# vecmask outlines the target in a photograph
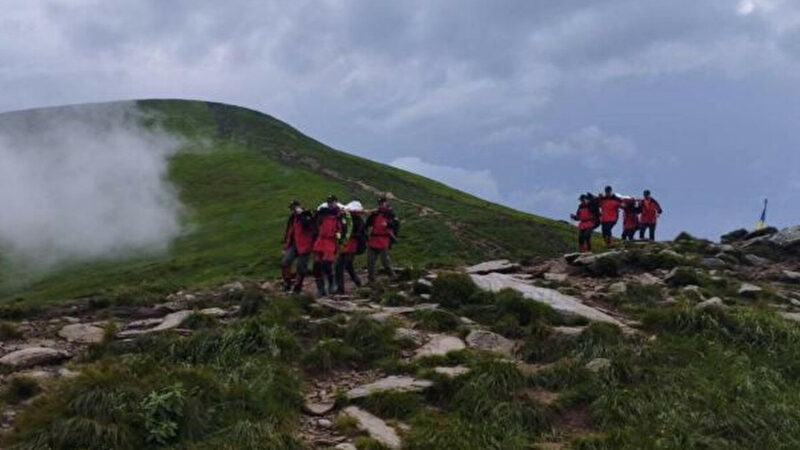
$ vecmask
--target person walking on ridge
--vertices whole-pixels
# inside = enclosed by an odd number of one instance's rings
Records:
[[[314,242],[315,229],[313,217],[311,212],[304,210],[299,201],[293,200],[289,205],[290,214],[286,226],[284,237],[283,255],[281,265],[284,292],[292,291],[299,293],[302,289],[304,279],[308,271],[308,263]],[[296,262],[296,275],[292,271],[292,265]]]
[[[335,285],[333,269],[333,263],[336,258],[340,236],[342,231],[342,210],[335,195],[329,195],[324,204],[320,205],[316,212],[317,237],[313,247],[314,257],[314,274],[317,290],[317,294],[320,298],[333,293]]]
[[[622,203],[621,198],[614,193],[611,186],[606,186],[604,190],[604,194],[599,196],[598,199],[600,210],[600,219],[603,237],[607,247],[613,247],[612,231],[618,220],[619,216],[619,210]]]
[[[591,238],[598,219],[596,215],[592,210],[590,203],[590,198],[586,195],[581,195],[579,199],[580,203],[576,212],[577,213],[570,215],[572,219],[579,222],[578,227],[578,236],[579,252],[592,252],[591,242]]]
[[[350,230],[350,236],[342,247],[336,262],[335,270],[336,286],[336,293],[342,296],[345,292],[344,285],[344,274],[346,272],[357,287],[361,287],[362,283],[360,278],[356,272],[354,266],[354,260],[356,255],[364,253],[366,249],[366,245],[365,222],[363,216],[364,210],[362,204],[358,201],[352,201],[346,205],[344,209],[350,216],[349,224]]]
[[[639,228],[639,215],[640,209],[635,198],[626,198],[622,200],[623,218],[623,225],[622,240],[633,241],[636,233]]]
[[[378,258],[380,258],[383,266],[391,278],[395,278],[395,273],[392,266],[390,251],[393,242],[396,240],[399,229],[399,222],[390,206],[386,197],[380,197],[378,200],[378,209],[370,214],[367,220],[366,227],[369,229],[367,249],[368,281],[373,284],[376,280],[376,263]]]
[[[642,193],[644,198],[640,201],[640,208],[641,212],[639,234],[640,232],[640,239],[645,239],[645,230],[649,231],[648,236],[648,240],[655,241],[655,234],[656,224],[659,217],[663,212],[659,202],[652,198],[650,190],[646,190]]]

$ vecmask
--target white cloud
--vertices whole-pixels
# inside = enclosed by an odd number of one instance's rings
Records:
[[[598,168],[619,160],[627,160],[637,155],[637,149],[633,141],[625,137],[608,134],[596,125],[591,125],[571,133],[562,139],[548,141],[533,149],[531,153],[534,158],[541,159],[547,159],[568,158],[573,159],[578,163],[590,168]]]
[[[416,157],[401,157],[389,163],[394,167],[409,171],[441,182],[452,187],[488,200],[499,201],[501,196],[498,185],[490,170],[470,170],[458,167],[432,164]]]
[[[139,127],[140,112],[132,105],[99,107],[89,111],[71,108],[61,108],[46,112],[23,112],[4,116],[0,128],[0,243],[6,258],[16,265],[41,270],[66,261],[123,256],[131,252],[166,250],[171,240],[179,234],[181,206],[176,193],[166,178],[168,157],[178,148],[179,142],[165,133]]]

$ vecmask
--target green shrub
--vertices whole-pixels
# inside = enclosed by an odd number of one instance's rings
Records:
[[[433,302],[438,303],[443,307],[450,308],[456,308],[465,303],[470,303],[471,298],[479,289],[468,275],[461,273],[440,273],[434,281],[431,296]]]
[[[18,339],[22,337],[22,333],[18,329],[16,325],[10,322],[4,321],[0,321],[0,341],[11,340]]]
[[[432,310],[426,310],[418,311],[415,315],[418,327],[425,330],[440,332],[448,332],[456,330],[461,324],[459,317],[447,311],[439,309],[434,309]]]
[[[216,327],[220,322],[214,317],[196,312],[194,312],[185,319],[181,326],[181,327],[195,330],[203,328],[211,328]]]
[[[256,289],[249,289],[242,293],[241,296],[239,314],[244,317],[254,316],[261,310],[265,303],[264,293]]]
[[[322,339],[315,343],[311,348],[303,357],[303,363],[304,367],[313,373],[327,373],[335,369],[343,368],[359,360],[359,356],[358,351],[344,343],[341,339]]]
[[[617,298],[624,302],[636,305],[651,305],[663,301],[663,293],[661,287],[657,285],[645,285],[637,283],[629,283],[624,293],[618,295]]]
[[[355,438],[354,444],[358,450],[389,450],[389,448],[375,439],[363,436]]]
[[[678,267],[673,270],[670,277],[666,280],[667,284],[673,287],[680,287],[690,285],[702,285],[702,280],[696,269],[689,267]]]
[[[2,396],[3,401],[9,404],[17,404],[34,396],[41,392],[41,388],[37,380],[29,377],[19,376],[12,378],[7,386],[3,389]]]
[[[366,409],[377,416],[386,419],[390,419],[405,420],[424,407],[423,399],[418,393],[408,392],[386,391],[376,393],[369,396],[360,401],[361,405]]]
[[[357,315],[352,318],[348,324],[344,333],[344,342],[358,352],[362,363],[366,364],[380,359],[389,358],[396,358],[399,354],[399,344],[394,340],[395,328],[390,322],[382,323],[362,315]]]
[[[162,445],[175,441],[179,435],[180,425],[183,419],[183,412],[185,401],[182,385],[177,383],[159,391],[152,391],[143,399],[140,405],[141,414],[147,442]]]

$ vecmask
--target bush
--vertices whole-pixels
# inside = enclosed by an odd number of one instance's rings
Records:
[[[459,317],[447,311],[439,309],[434,309],[432,310],[426,310],[418,311],[415,316],[419,328],[426,330],[438,332],[447,332],[456,330],[461,324]]]
[[[359,360],[359,353],[339,339],[322,339],[313,345],[303,358],[303,364],[306,369],[315,373],[327,373],[335,369],[343,368]]]
[[[440,273],[434,281],[431,296],[432,301],[438,303],[443,307],[450,308],[458,308],[461,304],[470,303],[471,298],[480,290],[468,275],[460,273]]]
[[[407,419],[424,407],[423,399],[418,393],[408,392],[386,391],[373,394],[365,398],[360,402],[363,407],[372,413],[379,417],[391,419],[403,420]]]
[[[702,285],[702,279],[695,269],[691,267],[676,267],[670,274],[666,280],[667,284],[673,287],[678,287],[690,285]]]
[[[358,352],[360,356],[361,363],[366,364],[373,362],[380,359],[397,357],[400,351],[398,343],[394,340],[395,332],[395,327],[389,322],[381,323],[362,315],[357,315],[352,318],[345,329],[344,336],[344,342]]]
[[[30,398],[40,393],[41,392],[41,388],[37,380],[29,377],[18,376],[11,379],[9,383],[4,389],[2,393],[2,400],[9,404],[17,404]]]
[[[244,317],[254,316],[261,310],[265,303],[265,299],[263,293],[256,289],[247,289],[242,295],[240,305],[239,314]]]
[[[18,339],[22,337],[22,333],[18,329],[16,325],[12,323],[4,321],[0,321],[0,341],[11,340]]]
[[[175,441],[179,434],[180,425],[183,419],[183,412],[185,400],[181,383],[177,383],[159,391],[152,391],[142,400],[140,408],[144,428],[146,432],[146,442],[162,445]]]

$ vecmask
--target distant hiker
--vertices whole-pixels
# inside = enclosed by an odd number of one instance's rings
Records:
[[[622,202],[620,198],[613,191],[612,186],[606,186],[603,195],[598,196],[598,200],[600,211],[600,219],[603,237],[607,247],[613,246],[612,231],[618,220],[619,212]]]
[[[579,197],[580,203],[576,212],[577,213],[570,215],[572,219],[579,222],[578,227],[579,231],[578,234],[579,252],[592,252],[591,239],[593,231],[596,227],[598,217],[592,209],[589,196],[585,194]]]
[[[317,208],[316,215],[317,237],[313,247],[314,257],[314,274],[317,290],[317,295],[321,297],[333,293],[335,285],[333,267],[337,252],[339,240],[343,229],[341,217],[343,211],[335,195],[329,195],[324,203]]]
[[[395,277],[390,254],[390,249],[397,236],[399,229],[399,222],[390,206],[386,197],[380,197],[378,200],[378,209],[369,215],[366,225],[369,230],[369,234],[367,254],[368,272],[368,278],[370,283],[374,283],[376,279],[376,262],[379,257],[383,266],[391,278]]]
[[[304,210],[299,201],[293,200],[289,205],[290,214],[286,226],[284,238],[284,252],[281,262],[284,292],[288,292],[292,289],[296,292],[301,292],[304,279],[307,274],[309,257],[313,247],[315,230],[312,213]],[[296,275],[292,271],[292,265],[296,261],[297,270]]]
[[[345,292],[344,287],[344,273],[347,272],[353,282],[357,287],[361,287],[362,283],[354,267],[354,260],[356,256],[365,252],[367,244],[366,225],[363,217],[364,209],[362,205],[359,201],[353,201],[344,206],[345,212],[349,214],[349,239],[345,240],[336,262],[335,272],[336,284],[336,293],[342,296]]]
[[[626,198],[622,200],[623,218],[623,225],[622,240],[633,241],[637,230],[639,230],[639,217],[638,217],[640,210],[639,206],[634,198]]]
[[[649,240],[655,240],[655,232],[657,220],[663,211],[658,201],[651,197],[651,193],[648,189],[643,192],[643,198],[640,202],[640,208],[641,212],[640,217],[640,239],[644,239],[645,235],[645,230],[649,230]]]

